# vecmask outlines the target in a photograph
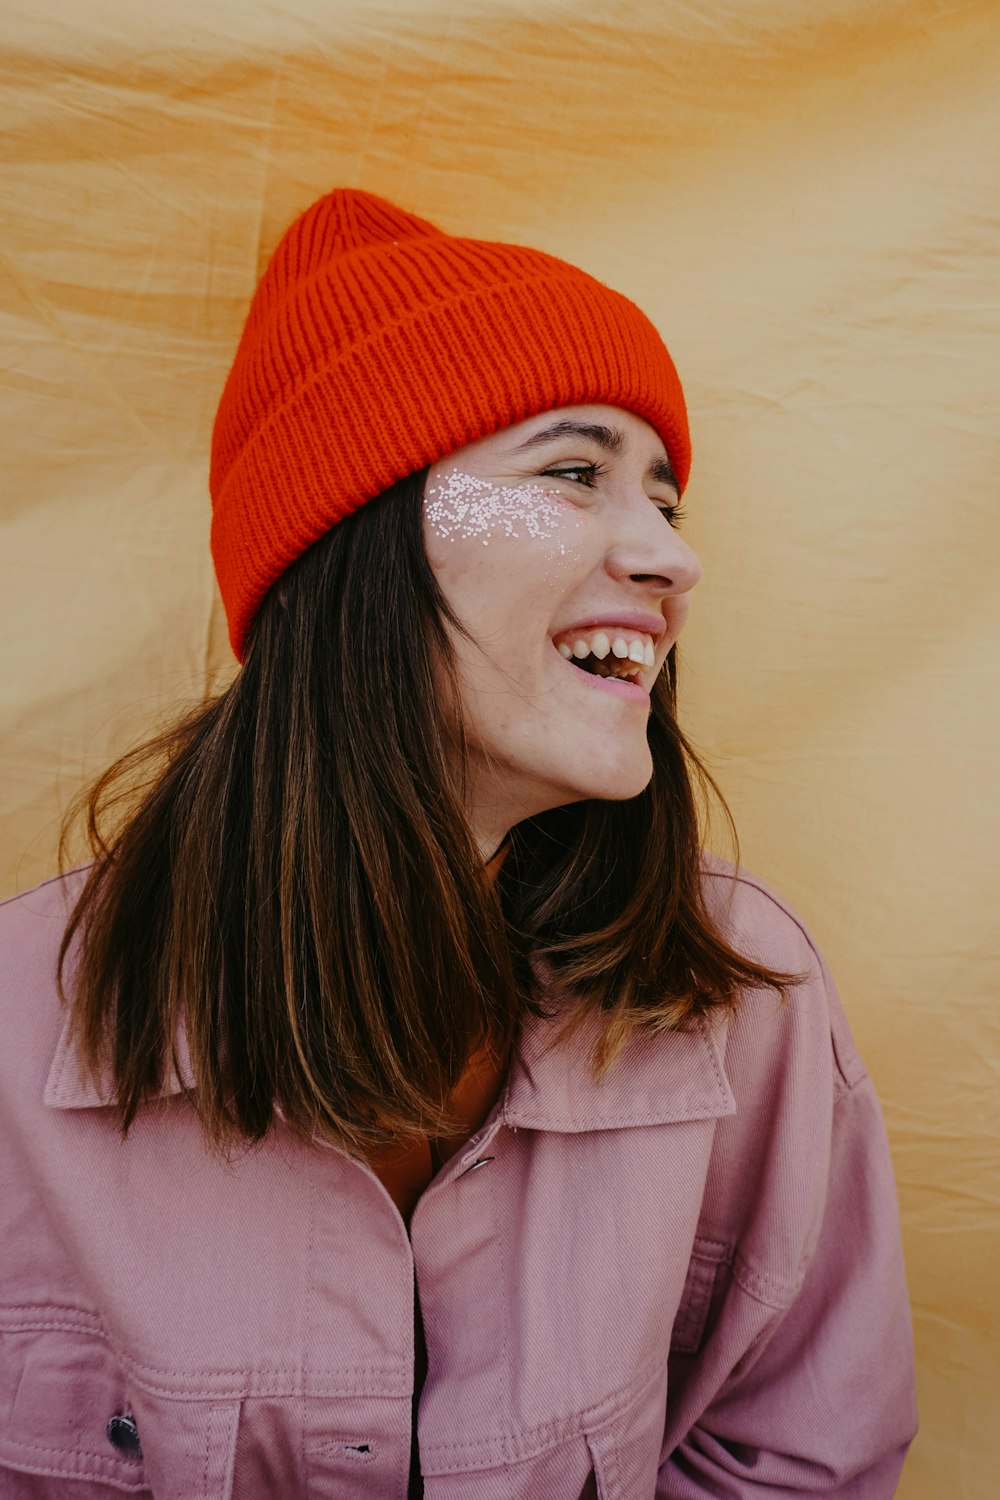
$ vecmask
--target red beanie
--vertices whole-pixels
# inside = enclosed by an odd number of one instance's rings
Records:
[[[649,422],[663,439],[682,491],[691,465],[684,396],[672,361],[653,325],[631,301],[577,268],[532,248],[455,237],[369,193],[339,188],[314,204],[286,230],[257,288],[219,404],[213,431],[210,482],[213,511],[211,547],[234,653],[242,661],[248,631],[264,596],[287,567],[341,519],[406,476],[485,436],[545,411],[578,404],[608,404],[630,410]]]

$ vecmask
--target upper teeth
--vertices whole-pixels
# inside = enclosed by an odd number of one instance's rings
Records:
[[[560,642],[557,649],[564,658],[584,659],[592,654],[602,661],[610,653],[620,659],[635,662],[638,667],[653,667],[655,658],[652,639],[649,635],[633,634],[627,635],[621,634],[610,635],[602,629],[590,634],[581,634],[572,638],[571,644],[566,641]]]

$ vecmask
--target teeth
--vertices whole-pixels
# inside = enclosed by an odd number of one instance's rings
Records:
[[[628,638],[623,635],[610,636],[603,630],[599,630],[588,640],[584,635],[574,639],[571,644],[565,641],[559,643],[557,648],[564,659],[582,661],[592,656],[601,664],[611,655],[607,670],[598,675],[633,676],[638,669],[654,667],[655,661],[655,651],[651,641],[638,636]]]

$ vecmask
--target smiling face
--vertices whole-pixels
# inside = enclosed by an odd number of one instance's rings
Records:
[[[492,853],[512,824],[550,808],[583,799],[623,800],[640,794],[653,773],[645,729],[650,710],[649,689],[681,631],[702,567],[676,529],[677,488],[663,443],[653,428],[634,414],[605,405],[585,405],[545,413],[471,444],[431,466],[425,488],[423,530],[427,555],[444,596],[477,644],[449,629],[459,674],[469,753],[467,811],[484,857]]]

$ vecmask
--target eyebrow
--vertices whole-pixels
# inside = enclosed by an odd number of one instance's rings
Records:
[[[513,452],[526,452],[566,436],[577,436],[589,439],[614,456],[619,457],[625,452],[626,440],[622,430],[601,424],[594,424],[562,419],[536,432],[515,448]],[[669,485],[679,491],[679,485],[668,456],[664,455],[652,460],[647,469],[647,475],[655,481]]]

